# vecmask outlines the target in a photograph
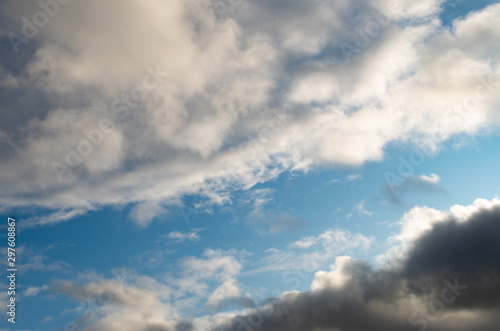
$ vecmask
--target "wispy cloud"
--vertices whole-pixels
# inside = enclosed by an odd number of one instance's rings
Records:
[[[356,204],[355,209],[356,212],[360,215],[369,216],[373,216],[375,212],[366,210],[365,206],[365,202],[364,200]]]
[[[48,290],[49,287],[46,285],[44,285],[40,287],[29,287],[25,290],[23,292],[23,296],[28,297],[36,296],[37,295],[42,291]]]
[[[46,216],[43,216],[26,219],[21,226],[27,227],[31,227],[39,225],[53,225],[61,222],[65,222],[73,218],[84,215],[90,211],[95,209],[92,207],[85,208],[80,208],[68,210],[61,210],[50,214]]]
[[[174,231],[167,234],[161,236],[160,240],[165,240],[170,243],[194,242],[197,242],[201,239],[198,233],[203,230],[201,229],[194,229],[194,230],[190,232],[186,232]]]
[[[311,268],[316,270],[333,258],[337,255],[343,254],[357,250],[367,250],[374,238],[368,238],[360,234],[352,234],[350,231],[336,230],[329,230],[316,237],[311,236],[302,238],[290,244],[286,250],[274,249],[270,249],[266,252],[269,254],[257,263],[258,267],[252,270],[244,272],[244,275],[249,275],[259,273],[292,270],[298,270],[305,267],[309,272]]]
[[[343,180],[337,179],[330,180],[325,183],[328,185],[339,183],[351,183],[359,181],[363,178],[361,174],[349,174],[351,175],[347,175]]]

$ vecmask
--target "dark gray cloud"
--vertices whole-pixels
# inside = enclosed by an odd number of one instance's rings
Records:
[[[192,322],[188,321],[180,321],[182,322],[178,322],[175,328],[175,331],[190,331],[194,329]]]
[[[341,286],[328,286],[308,292],[284,296],[273,304],[247,315],[237,317],[213,330],[219,331],[232,330],[331,330],[346,331],[369,330],[424,330],[428,328],[435,330],[497,330],[500,320],[500,207],[488,210],[482,210],[472,215],[465,223],[451,217],[447,221],[438,223],[414,242],[414,246],[399,265],[375,270],[368,263],[353,260],[342,271],[350,279]]]
[[[402,277],[411,281],[419,279],[428,278],[431,285],[439,284],[440,280],[446,278],[450,279],[458,277],[461,283],[465,283],[468,287],[451,308],[461,309],[465,308],[469,309],[484,308],[500,308],[500,207],[495,209],[483,211],[473,215],[469,221],[461,223],[453,220],[443,223],[436,224],[431,232],[419,239],[416,246],[409,256],[402,271]]]

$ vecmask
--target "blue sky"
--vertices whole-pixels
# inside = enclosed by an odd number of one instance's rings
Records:
[[[402,271],[428,235],[448,219],[473,224],[500,205],[498,88],[500,7],[496,1],[361,1],[355,4],[347,1],[197,1],[106,2],[74,0],[68,3],[53,1],[35,32],[26,27],[26,19],[35,24],[42,5],[8,1],[0,5],[2,19],[0,65],[3,123],[0,127],[0,148],[3,152],[0,205],[3,215],[17,220],[17,323],[0,320],[0,330],[149,330],[228,330],[264,307],[270,297],[285,306],[316,293],[347,290],[361,274]],[[481,310],[465,320],[451,309],[428,321],[441,330],[454,329],[447,321],[457,317],[465,331],[481,321],[480,331],[499,321]],[[310,330],[356,330],[358,326],[328,321],[320,325],[297,323]],[[276,330],[289,324],[272,313],[251,329]],[[408,295],[397,304],[405,318],[412,312]],[[391,324],[397,330],[418,329],[413,322]],[[432,297],[415,296],[417,301],[424,306]],[[3,226],[2,247],[7,247],[7,229]],[[8,302],[3,290],[0,300]]]

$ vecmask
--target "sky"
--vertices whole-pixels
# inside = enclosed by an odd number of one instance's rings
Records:
[[[323,331],[396,330],[462,330],[497,331],[500,320],[500,133],[500,4],[496,1],[397,0],[167,0],[52,0],[26,1],[4,0],[0,5],[0,217],[1,274],[0,302],[4,310],[0,330],[166,331],[293,330]],[[9,218],[15,220],[16,294],[9,294],[8,249]],[[7,305],[15,297],[15,324],[9,318]]]

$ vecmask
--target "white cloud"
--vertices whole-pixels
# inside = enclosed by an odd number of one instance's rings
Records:
[[[0,143],[8,152],[1,162],[0,184],[9,188],[9,195],[0,196],[0,203],[8,208],[34,205],[55,210],[56,214],[37,220],[37,224],[51,224],[105,205],[137,204],[130,215],[140,225],[147,225],[187,194],[201,194],[216,204],[230,203],[232,190],[245,189],[274,178],[286,170],[306,170],[317,166],[358,165],[383,159],[386,145],[396,141],[417,145],[430,140],[436,146],[457,134],[475,135],[498,124],[498,70],[500,5],[492,5],[455,22],[452,30],[444,29],[437,18],[441,0],[403,1],[389,8],[391,21],[347,62],[341,50],[333,47],[343,41],[353,44],[356,28],[363,29],[377,21],[371,11],[388,9],[390,2],[385,0],[353,2],[290,1],[284,8],[273,3],[249,1],[236,19],[218,20],[209,1],[182,1],[118,2],[104,3],[95,0],[71,3],[36,35],[37,50],[18,76],[4,74],[3,83],[43,97],[43,107],[21,112],[24,121],[2,126]],[[12,15],[31,13],[38,5],[12,2]],[[141,101],[126,100],[131,94],[140,98],[141,87],[155,85]],[[62,183],[53,169],[54,162],[67,167],[58,170]],[[114,129],[107,129],[102,119],[110,119]],[[67,160],[81,165],[68,168]],[[455,104],[462,104],[462,110],[452,110]],[[74,151],[84,154],[79,161]],[[15,107],[5,112],[19,112]]]
[[[70,264],[64,261],[59,260],[53,261],[50,260],[49,256],[45,254],[46,250],[50,249],[50,245],[47,249],[35,249],[30,246],[23,245],[16,248],[17,254],[23,257],[23,263],[19,264],[19,268],[26,272],[38,272],[36,273],[45,272],[52,272],[65,273],[70,271],[74,268]]]
[[[440,176],[436,174],[431,174],[430,176],[422,175],[421,175],[417,177],[423,181],[433,184],[436,184],[440,182],[441,180]]]
[[[323,271],[319,271],[315,274],[313,282],[311,285],[311,290],[315,291],[333,287],[341,287],[346,281],[350,279],[350,275],[347,273],[345,273],[345,267],[355,260],[348,256],[339,256],[335,258],[335,264],[330,266],[332,271],[328,272]]]
[[[352,174],[347,176],[346,175],[345,181],[347,182],[351,182],[358,181],[362,179],[362,175],[360,174]]]
[[[174,231],[162,236],[162,238],[166,238],[168,240],[175,243],[179,243],[187,241],[192,242],[196,242],[200,240],[200,236],[198,235],[199,229],[195,230],[197,231],[188,232],[186,233],[178,231]]]
[[[54,292],[59,293],[78,301],[80,305],[74,310],[79,312],[91,309],[98,309],[92,320],[92,324],[88,326],[88,330],[136,330],[146,327],[154,327],[167,330],[175,330],[175,326],[185,317],[201,313],[216,312],[227,303],[251,302],[250,297],[242,291],[237,279],[242,268],[242,262],[246,253],[233,250],[226,251],[220,250],[206,249],[201,257],[187,257],[178,261],[178,267],[175,272],[163,276],[158,279],[138,274],[131,270],[125,269],[112,270],[116,278],[106,279],[99,275],[86,273],[71,281],[61,280],[55,280],[50,289]],[[76,318],[75,323],[81,323],[81,319]],[[204,317],[218,319],[216,314],[212,317]],[[97,299],[99,304],[92,305]]]
[[[46,323],[51,321],[52,319],[53,321],[53,316],[48,316],[44,318],[41,322],[42,323]]]
[[[374,212],[366,210],[365,206],[365,202],[364,201],[360,201],[362,202],[357,203],[355,207],[356,212],[360,215],[371,216],[375,215],[374,214]]]
[[[393,236],[389,237],[388,241],[392,246],[387,253],[378,257],[379,262],[386,263],[396,263],[405,257],[408,251],[412,248],[415,241],[428,231],[430,231],[435,224],[443,222],[453,218],[461,222],[465,222],[470,218],[472,214],[480,210],[488,210],[500,205],[500,200],[495,198],[490,201],[485,199],[476,199],[472,205],[465,206],[459,205],[454,205],[447,211],[440,211],[432,208],[418,206],[405,213],[400,222],[401,229],[399,233]]]
[[[131,213],[131,217],[137,224],[141,226],[145,226],[152,222],[154,218],[166,214],[167,210],[163,207],[161,202],[157,201],[146,201],[140,203],[134,207]]]
[[[266,205],[273,200],[272,194],[273,194],[275,190],[266,188],[267,189],[259,189],[253,190],[249,193],[249,197],[247,202],[253,204],[253,209],[250,216],[261,217],[265,216],[263,212]]]
[[[343,180],[343,181],[338,179],[328,180],[330,181],[326,182],[327,185],[339,183],[343,183],[341,182],[347,183],[360,181],[363,177],[361,174],[349,174],[351,175],[347,175]]]
[[[223,283],[218,287],[213,292],[208,298],[208,305],[216,307],[222,304],[226,300],[230,299],[239,298],[243,295],[240,289],[240,286],[235,279],[229,279]]]
[[[188,299],[193,296],[194,301],[188,302],[184,309],[188,311],[201,302],[206,302],[207,306],[217,309],[225,304],[227,300],[234,300],[243,297],[239,284],[237,280],[243,267],[242,262],[244,259],[244,252],[238,252],[234,250],[225,251],[221,250],[206,249],[201,258],[193,257],[184,258],[179,263],[180,274],[176,275],[171,275],[167,277],[168,283],[175,288],[174,294],[177,300],[184,298]]]
[[[64,210],[52,213],[46,216],[36,217],[28,219],[24,222],[23,226],[30,227],[36,225],[45,225],[54,224],[67,221],[71,219],[85,214],[94,208],[82,208],[80,209],[73,209],[68,211]]]
[[[293,270],[316,271],[324,264],[338,255],[358,250],[368,250],[374,238],[372,237],[368,238],[359,233],[353,234],[348,231],[335,229],[326,231],[316,237],[310,236],[301,238],[301,239],[290,244],[287,250],[271,249],[267,251],[269,254],[258,262],[259,267],[249,271],[244,272],[245,275],[267,272]]]
[[[48,285],[44,285],[40,287],[29,287],[25,290],[23,292],[23,296],[28,297],[35,296],[42,291],[44,291],[48,289]]]
[[[91,311],[94,315],[88,315],[86,320],[75,319],[74,324],[81,326],[77,323],[93,323],[86,328],[90,330],[128,330],[139,329],[147,325],[154,325],[168,329],[176,324],[170,321],[176,318],[176,312],[168,301],[171,294],[170,288],[149,277],[141,276],[135,278],[133,283],[126,283],[119,280],[106,280],[101,278],[93,282],[81,286],[71,282],[63,281],[55,282],[51,289],[54,291],[76,299],[82,304],[76,310]],[[96,316],[103,316],[101,319]]]
[[[310,237],[305,237],[300,240],[294,242],[289,246],[291,247],[295,247],[304,249],[309,248],[318,244],[318,238],[316,237],[308,236]]]

